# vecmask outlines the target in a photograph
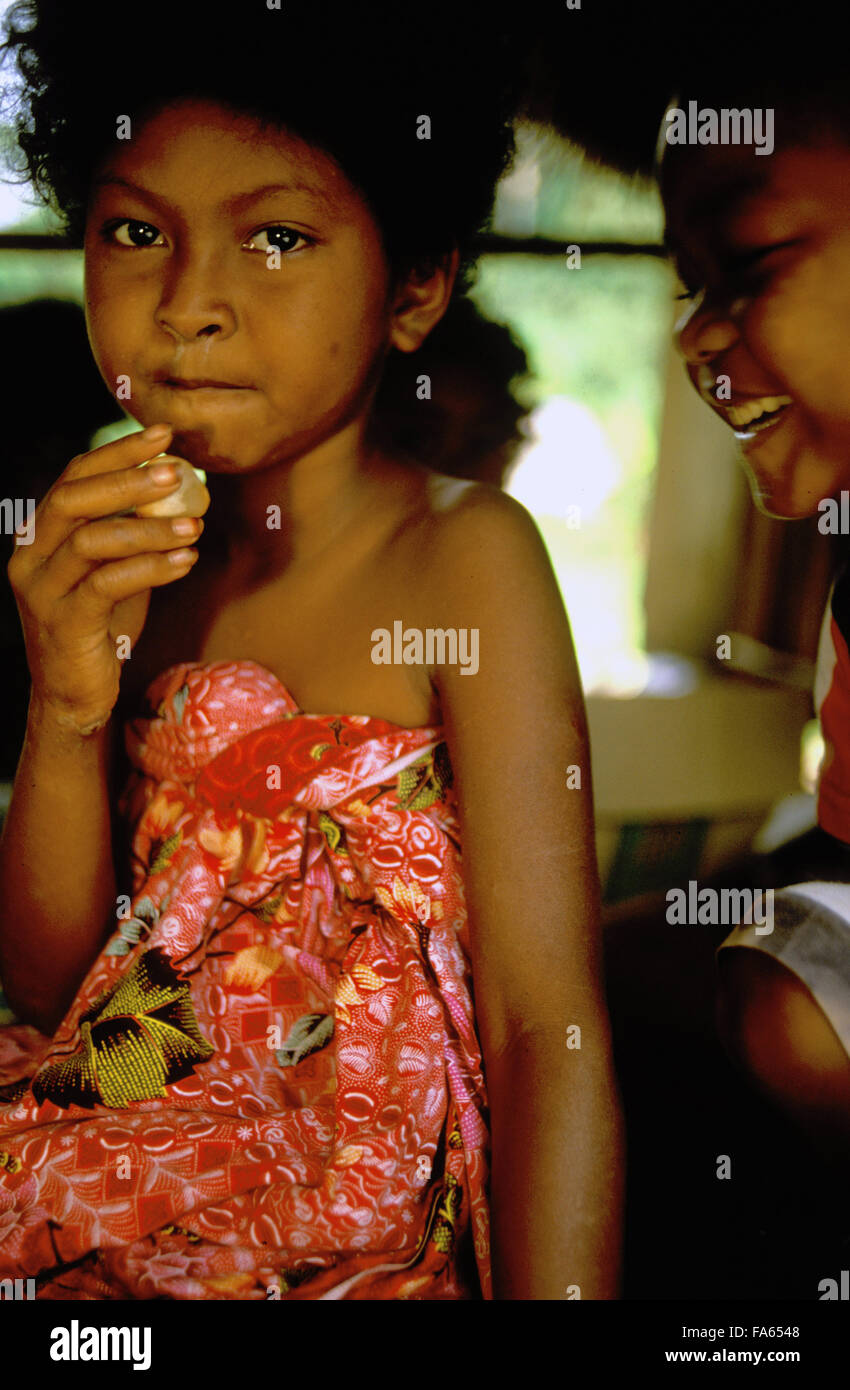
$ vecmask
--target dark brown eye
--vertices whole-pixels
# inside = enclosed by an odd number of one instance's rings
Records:
[[[286,252],[298,248],[298,243],[302,242],[308,245],[313,244],[311,239],[302,232],[282,224],[276,224],[262,228],[252,234],[246,246],[266,253],[271,250]],[[266,239],[265,243],[262,242],[262,237]]]
[[[108,231],[108,239],[122,246],[130,246],[138,248],[152,246],[161,236],[159,230],[151,224],[138,220],[130,219],[123,222],[114,224]]]

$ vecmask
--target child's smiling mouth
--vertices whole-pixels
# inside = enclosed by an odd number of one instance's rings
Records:
[[[794,401],[788,396],[763,396],[726,403],[719,401],[715,398],[711,401],[713,407],[733,430],[738,441],[748,440],[765,431],[773,428],[785,414]]]

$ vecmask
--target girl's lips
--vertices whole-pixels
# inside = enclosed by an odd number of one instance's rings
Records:
[[[162,409],[183,412],[197,408],[220,407],[234,405],[240,402],[249,403],[251,397],[256,394],[256,388],[222,383],[195,383],[189,384],[161,379],[156,383],[156,387],[165,393],[165,403]]]
[[[171,379],[164,379],[159,383],[173,389],[187,391],[205,391],[237,390],[254,389],[240,384],[214,381],[210,380],[186,381]]]
[[[762,434],[772,431],[784,418],[794,403],[790,396],[765,396],[745,398],[729,403],[720,402],[714,397],[708,402],[714,410],[733,431],[736,440],[743,443],[752,441]]]
[[[741,431],[758,428],[760,423],[767,423],[781,411],[792,403],[791,396],[775,394],[741,399],[719,406],[728,422],[736,430]]]
[[[712,409],[733,431],[737,440],[747,441],[772,428],[793,404],[793,399],[788,395],[766,392],[759,394],[736,394],[732,401],[717,397],[718,382],[725,379],[716,377],[714,369],[703,365],[690,373],[692,382],[701,397]]]
[[[791,404],[790,402],[779,407],[776,411],[765,417],[734,430],[735,437],[738,442],[745,445],[752,445],[755,441],[772,432],[784,421]]]

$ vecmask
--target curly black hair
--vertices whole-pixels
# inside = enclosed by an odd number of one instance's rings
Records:
[[[119,6],[110,0],[19,0],[6,15],[2,61],[14,60],[20,79],[5,85],[21,159],[16,169],[59,214],[71,245],[82,245],[91,178],[116,141],[118,117],[128,114],[134,125],[184,97],[209,100],[255,119],[268,128],[288,130],[331,156],[368,201],[381,232],[391,272],[397,277],[437,264],[457,246],[462,257],[457,287],[468,288],[476,235],[489,217],[495,184],[512,159],[517,77],[517,36],[481,0],[468,0],[460,6],[437,0],[422,9],[379,1],[366,6],[339,3],[271,8],[271,0],[169,0],[165,7]]]
[[[389,353],[374,404],[370,428],[371,440],[384,450],[418,461],[445,474],[505,486],[507,471],[528,435],[523,424],[529,412],[531,374],[526,352],[508,326],[485,318],[469,297],[456,298],[413,357],[396,352]],[[416,388],[424,376],[428,383],[428,394],[420,396]]]

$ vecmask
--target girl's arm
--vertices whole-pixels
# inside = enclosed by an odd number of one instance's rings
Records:
[[[137,467],[169,440],[168,427],[129,436],[73,459],[36,510],[30,544],[18,544],[7,570],[20,614],[32,684],[26,737],[0,845],[0,978],[14,1013],[52,1035],[103,942],[116,906],[111,816],[110,746],[115,726],[111,718],[120,688],[119,637],[132,648],[143,627],[152,590],[186,574],[192,559],[170,564],[169,554],[179,560],[184,544],[171,521],[124,514],[170,495],[179,486],[176,474],[162,479],[155,470]]]
[[[442,627],[479,628],[479,670],[465,675],[459,665],[435,668],[432,678],[440,693],[461,813],[476,1011],[491,1109],[492,1154],[491,1203],[494,1297],[505,1299],[617,1298],[624,1166],[622,1121],[601,972],[598,880],[595,856],[589,753],[582,696],[566,614],[541,538],[525,510],[503,494],[475,489],[441,525],[432,551],[430,607]]]
[[[55,1031],[101,944],[116,907],[109,794],[110,726],[85,737],[57,724],[34,696],[30,703],[25,740],[0,846],[0,979],[11,1008],[22,1022],[31,1023],[50,1036]]]

